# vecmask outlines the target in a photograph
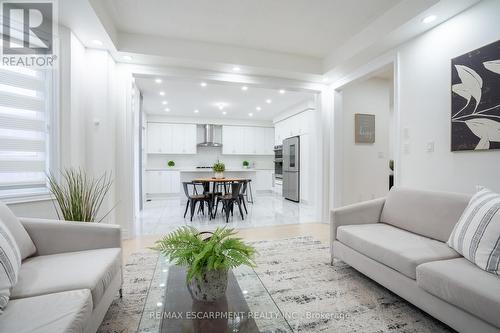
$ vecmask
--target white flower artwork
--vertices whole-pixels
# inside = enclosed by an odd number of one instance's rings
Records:
[[[452,126],[451,145],[452,151],[471,150],[481,150],[500,149],[500,41],[498,41],[453,59],[452,60],[452,104],[451,120]]]

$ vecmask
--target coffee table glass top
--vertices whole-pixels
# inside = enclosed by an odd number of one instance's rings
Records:
[[[138,331],[142,333],[171,333],[180,332],[184,333],[197,332],[292,332],[291,327],[253,269],[249,267],[242,266],[232,270],[229,275],[226,297],[215,303],[205,303],[193,301],[186,286],[185,269],[176,266],[160,255],[148,293]]]

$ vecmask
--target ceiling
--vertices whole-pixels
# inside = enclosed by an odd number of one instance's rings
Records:
[[[59,23],[69,28],[86,47],[108,50],[116,62],[133,65],[140,73],[149,74],[151,68],[188,69],[200,78],[200,71],[208,78],[218,75],[226,79],[230,73],[232,82],[242,82],[268,77],[294,81],[287,86],[314,85],[314,90],[326,83],[337,83],[361,66],[397,49],[398,45],[431,29],[475,4],[481,0],[216,0],[66,0],[58,2]],[[437,17],[432,23],[424,24],[422,20],[430,15]],[[158,69],[155,74],[166,72]]]
[[[368,25],[376,18],[402,0],[314,0],[314,5],[308,0],[217,0],[216,2],[208,0],[105,0],[105,7],[110,15],[118,32],[159,36],[177,39],[223,44],[261,50],[267,50],[323,58],[331,51],[332,46],[341,44]]]
[[[167,80],[163,78],[161,83],[154,82],[158,77],[141,77],[135,79],[136,84],[143,95],[143,106],[146,113],[150,115],[157,115],[181,117],[190,117],[220,119],[237,119],[261,121],[268,121],[287,109],[312,99],[313,95],[308,93],[276,90],[256,87],[231,84],[219,84],[212,82],[204,82],[207,86],[202,86],[200,82],[173,79]],[[224,103],[222,110],[217,104]],[[160,96],[160,92],[164,92],[164,96]],[[265,101],[271,99],[271,104]],[[164,105],[164,100],[169,103]],[[241,88],[247,87],[247,91]],[[261,108],[260,112],[257,107]]]

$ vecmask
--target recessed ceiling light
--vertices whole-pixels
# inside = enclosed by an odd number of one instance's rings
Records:
[[[284,89],[280,89],[282,90],[279,90],[280,95],[281,94],[285,94],[285,90]]]
[[[169,108],[165,108],[164,111],[166,112],[170,112],[170,109]]]
[[[261,111],[263,109],[259,106],[257,106],[256,109],[257,111]]]
[[[199,110],[197,109],[193,111],[195,112],[193,113],[199,113]]]
[[[231,69],[234,71],[238,72],[242,69],[240,67],[236,66],[235,66]]]
[[[223,102],[218,102],[220,103],[216,103],[216,106],[220,109],[218,110],[223,110],[227,105],[227,104]]]
[[[161,96],[164,96],[166,94],[164,93],[166,92],[163,91],[159,92],[160,97]]]
[[[132,57],[127,55],[125,55],[124,57],[123,55],[123,60],[130,61],[132,60]]]
[[[155,82],[158,84],[162,83],[162,79],[158,78],[154,80],[156,81]]]
[[[225,111],[223,111],[222,114],[225,115],[228,113]]]
[[[243,86],[240,88],[244,91],[247,91],[248,89],[248,87],[247,86]]]
[[[266,103],[269,104],[273,103],[272,102],[272,100],[270,99],[266,99]]]
[[[97,40],[92,40],[92,42],[94,45],[101,46],[103,45],[103,42],[99,40],[95,39]]]
[[[168,103],[168,101],[162,101],[163,106],[164,105],[167,105]]]
[[[436,20],[437,17],[434,15],[430,15],[428,16],[427,16],[422,19],[422,23],[427,24],[432,22]]]
[[[253,115],[253,113],[248,113],[248,116],[252,117]]]
[[[206,87],[207,85],[207,83],[206,82],[202,82],[200,83],[201,87]]]

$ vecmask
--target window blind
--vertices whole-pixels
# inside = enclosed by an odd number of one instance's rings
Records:
[[[16,66],[0,66],[0,196],[5,196],[26,193],[44,192],[46,188],[46,173],[48,169],[49,157],[48,147],[49,141],[48,129],[47,94],[48,84],[45,69],[32,69]]]

